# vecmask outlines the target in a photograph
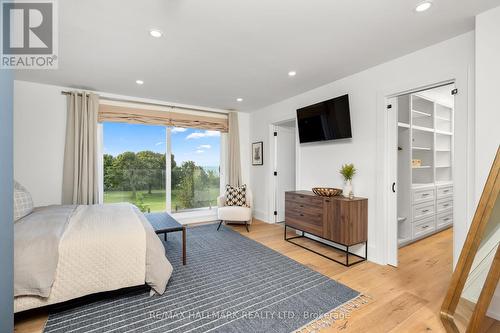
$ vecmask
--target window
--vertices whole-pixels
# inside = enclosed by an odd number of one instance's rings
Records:
[[[177,212],[195,209],[215,207],[220,185],[220,132],[216,131],[183,128],[108,122],[103,124],[103,177],[104,203],[127,202],[135,204],[141,211],[148,212],[168,211]]]

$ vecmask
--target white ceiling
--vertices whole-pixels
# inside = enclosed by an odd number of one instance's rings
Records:
[[[152,0],[65,0],[59,2],[59,70],[18,71],[18,79],[202,106],[250,111],[287,98],[362,70],[473,29],[475,14],[499,5],[500,0],[434,0],[434,5],[429,11],[418,14],[413,10],[419,0]],[[159,40],[149,36],[149,28],[159,28],[165,33]],[[291,70],[297,71],[297,76],[291,78],[286,74]],[[139,87],[135,82],[139,78],[146,83]],[[237,97],[245,98],[242,103],[235,102]]]

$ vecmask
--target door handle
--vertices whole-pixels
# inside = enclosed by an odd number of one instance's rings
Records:
[[[392,192],[395,193],[396,191],[395,192],[395,187],[396,183],[394,182],[393,181],[392,188]]]

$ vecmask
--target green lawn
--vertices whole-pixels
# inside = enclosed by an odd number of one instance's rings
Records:
[[[165,190],[154,190],[149,195],[147,189],[143,191],[137,191],[144,195],[144,205],[148,207],[151,212],[165,211],[166,205],[166,197]],[[132,194],[132,191],[106,191],[104,194],[104,203],[109,203],[128,202],[136,204],[135,199]],[[216,206],[216,200],[219,193],[219,187],[210,187],[207,192],[202,194],[199,199],[201,202],[195,207],[188,207],[191,208],[208,207],[209,205]],[[176,207],[180,210],[184,209],[177,199],[179,190],[172,190],[172,211],[175,211]]]

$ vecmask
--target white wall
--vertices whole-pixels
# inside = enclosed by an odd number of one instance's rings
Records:
[[[61,94],[62,87],[18,81],[14,81],[14,178],[23,184],[31,193],[36,206],[55,204],[61,204],[62,179],[66,124],[66,97]]]
[[[61,203],[62,179],[65,141],[66,121],[66,96],[61,94],[61,90],[71,90],[71,88],[21,81],[14,81],[14,177],[26,187],[32,193],[35,205],[40,206]],[[242,177],[244,182],[249,183],[250,179],[249,167],[250,161],[250,142],[249,138],[250,116],[242,113],[239,117],[239,121],[242,165]],[[127,96],[112,95],[106,94],[112,97],[123,98]],[[139,99],[145,102],[149,100]]]
[[[500,132],[499,128],[500,120],[500,105],[499,101],[500,69],[500,6],[478,15],[476,19],[476,129],[476,155],[475,159],[476,163],[476,202],[478,202],[483,188],[500,142]]]
[[[377,114],[384,105],[386,93],[395,93],[455,78],[459,92],[456,102],[456,148],[456,193],[465,193],[470,185],[467,180],[467,150],[471,140],[468,129],[469,119],[473,110],[473,96],[474,32],[465,34],[315,89],[256,111],[251,114],[251,141],[264,141],[264,152],[269,151],[269,125],[275,122],[295,117],[295,109],[348,93],[350,100],[353,138],[341,141],[300,145],[297,151],[297,189],[309,189],[314,186],[342,187],[342,181],[338,170],[343,163],[350,162],[354,163],[358,170],[353,182],[355,195],[369,198],[369,209],[368,216],[369,260],[386,264],[386,229],[380,217],[379,187],[384,185],[379,183],[384,170],[377,170],[381,163],[377,143],[381,135],[377,131],[377,124],[380,120]],[[252,187],[255,193],[255,206],[257,217],[271,222],[270,191],[271,164],[266,162],[264,166],[251,168]],[[460,237],[455,239],[455,246],[461,246],[466,229],[467,209],[466,195],[456,198],[455,225]]]
[[[500,106],[498,98],[498,91],[500,75],[500,6],[480,14],[476,18],[476,117],[475,121],[476,131],[476,137],[475,142],[476,146],[475,165],[476,170],[475,181],[476,188],[475,195],[475,203],[479,201],[486,180],[500,142],[500,133],[499,129],[500,119]],[[488,315],[500,320],[500,292],[497,290],[489,310]]]

